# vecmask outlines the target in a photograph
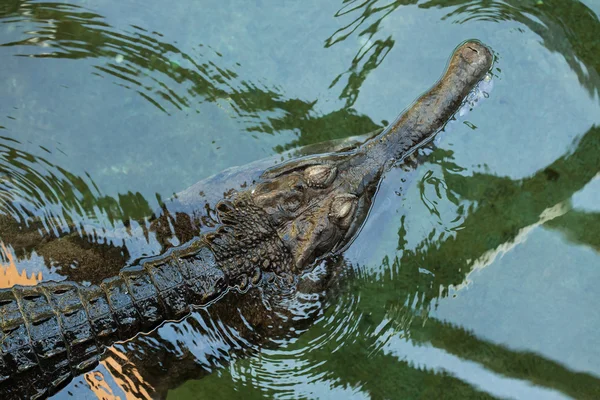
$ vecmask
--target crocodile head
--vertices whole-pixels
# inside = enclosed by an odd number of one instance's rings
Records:
[[[356,231],[366,213],[360,211],[369,208],[365,201],[370,201],[371,196],[363,195],[350,178],[344,169],[354,157],[348,155],[348,159],[338,156],[326,156],[290,163],[278,169],[267,171],[263,176],[264,180],[257,185],[252,193],[255,204],[264,209],[271,219],[281,238],[292,254],[297,267],[301,268],[325,253],[334,252],[342,248]]]
[[[383,173],[393,162],[400,160],[434,135],[458,109],[467,95],[491,68],[493,57],[489,50],[478,41],[467,41],[457,48],[452,56],[446,72],[440,81],[382,133],[353,150],[302,159],[286,163],[266,171],[251,193],[254,203],[265,210],[294,259],[296,268],[301,269],[323,255],[335,253],[347,246],[365,219]]]

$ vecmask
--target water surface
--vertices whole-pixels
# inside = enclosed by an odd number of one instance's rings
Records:
[[[597,305],[600,276],[600,26],[598,2],[591,0],[422,1],[270,2],[217,1],[193,2],[48,2],[3,0],[0,4],[0,196],[1,286],[67,279],[88,283],[100,280],[139,257],[153,255],[172,244],[158,241],[147,231],[153,214],[173,195],[218,172],[310,144],[366,133],[384,126],[438,79],[454,47],[472,37],[490,45],[496,56],[492,92],[473,111],[453,122],[417,170],[394,169],[386,175],[371,215],[361,233],[342,258],[329,261],[344,273],[328,288],[291,305],[293,323],[275,313],[270,326],[251,326],[252,315],[265,307],[257,293],[231,293],[221,303],[109,349],[101,366],[74,381],[55,398],[321,398],[600,398],[600,312]]]

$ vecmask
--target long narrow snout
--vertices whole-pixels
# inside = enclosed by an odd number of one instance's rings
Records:
[[[409,153],[420,143],[424,142],[433,137],[458,110],[466,97],[485,76],[491,69],[493,62],[493,55],[487,47],[478,41],[470,40],[458,46],[453,53],[443,76],[432,88],[423,95],[392,124],[377,137],[365,144],[365,149],[380,159],[390,159],[399,160]]]

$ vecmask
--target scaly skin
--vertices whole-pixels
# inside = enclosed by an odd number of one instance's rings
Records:
[[[18,286],[0,291],[0,398],[40,398],[53,393],[73,377],[97,365],[104,346],[154,328],[164,321],[181,318],[189,313],[192,306],[207,305],[235,286],[243,290],[250,285],[264,285],[276,278],[293,284],[300,273],[319,258],[339,253],[349,244],[366,218],[382,175],[392,164],[401,160],[435,135],[458,109],[467,95],[491,68],[492,56],[487,47],[471,40],[456,48],[443,78],[382,133],[357,148],[332,154],[304,158],[267,170],[255,185],[220,202],[216,208],[220,225],[214,231],[200,236],[185,245],[172,249],[162,256],[142,260],[136,266],[123,269],[118,276],[104,280],[101,284],[87,287],[71,282],[47,282],[31,287]]]

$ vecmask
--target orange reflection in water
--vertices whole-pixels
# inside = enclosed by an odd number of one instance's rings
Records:
[[[123,390],[126,400],[152,399],[150,392],[153,392],[153,388],[143,378],[133,363],[129,361],[126,355],[113,347],[107,349],[104,359],[101,363],[110,373],[116,384]],[[121,397],[114,394],[113,390],[107,382],[102,372],[95,370],[85,374],[85,379],[91,389],[100,400],[121,400]]]
[[[115,395],[103,376],[102,372],[98,371],[92,371],[85,374],[85,380],[98,399],[103,400],[121,400],[121,397]]]
[[[27,276],[27,271],[23,270],[19,274],[12,251],[5,246],[4,243],[0,242],[0,288],[8,288],[18,284],[19,285],[34,285],[42,280],[42,273],[41,271],[36,274],[32,273],[30,277]]]

